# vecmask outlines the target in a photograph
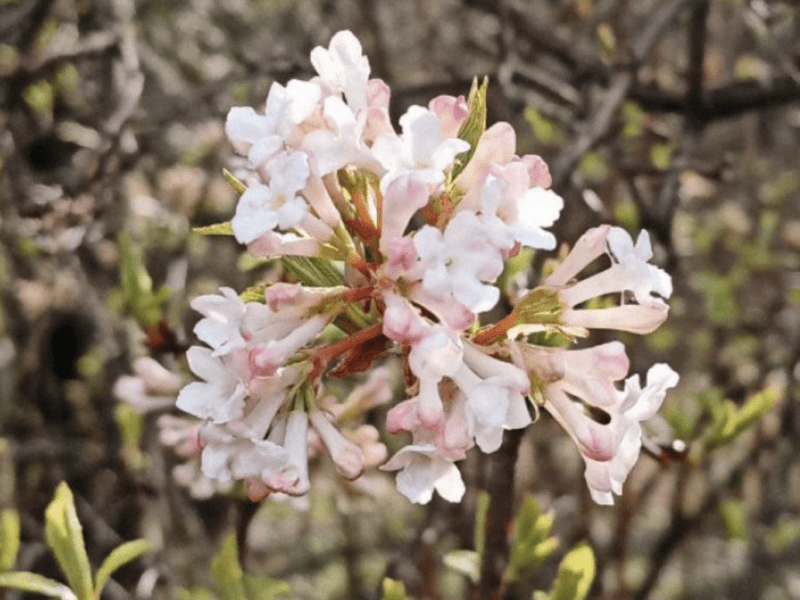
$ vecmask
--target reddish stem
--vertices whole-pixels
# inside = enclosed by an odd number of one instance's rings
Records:
[[[317,349],[312,355],[311,360],[314,365],[314,369],[311,375],[312,380],[319,377],[325,367],[330,361],[358,345],[377,337],[382,333],[382,323],[376,323],[376,324],[361,330],[339,341],[324,347]]]
[[[478,332],[472,339],[473,342],[480,345],[484,345],[488,344],[497,338],[505,334],[511,328],[519,324],[519,314],[512,312],[489,328]]]
[[[373,288],[369,286],[363,286],[365,287],[354,288],[347,291],[342,294],[343,301],[349,304],[356,303],[371,297],[373,292]]]

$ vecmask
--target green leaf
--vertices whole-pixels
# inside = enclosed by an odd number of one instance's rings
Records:
[[[588,543],[582,542],[570,551],[561,562],[556,580],[550,594],[551,600],[584,600],[587,596],[595,576],[596,566],[594,555],[592,550]]]
[[[512,288],[518,277],[524,273],[531,265],[535,252],[532,248],[523,247],[516,256],[511,257],[505,261],[503,271],[499,277],[496,284],[502,291],[505,295],[510,295]]]
[[[232,224],[228,221],[206,226],[195,227],[191,230],[195,233],[203,235],[233,235]]]
[[[407,600],[405,588],[402,582],[385,577],[382,582],[382,600]]]
[[[155,294],[153,290],[153,284],[140,255],[134,248],[127,235],[121,233],[118,237],[118,248],[120,255],[120,268],[121,286],[125,305],[141,327],[148,328],[155,324],[161,317],[161,307],[168,299],[171,291],[164,285]]]
[[[238,555],[236,536],[233,532],[224,541],[219,552],[212,561],[211,567],[212,573],[221,593],[222,600],[248,600],[247,591],[245,587],[243,572]]]
[[[248,595],[251,600],[272,600],[278,598],[284,598],[291,595],[291,588],[287,582],[280,580],[262,576],[245,576],[245,585]]]
[[[135,411],[129,404],[122,402],[116,405],[114,413],[117,426],[119,431],[123,457],[128,467],[134,470],[143,470],[146,464],[146,456],[140,449],[140,442],[144,426],[144,419],[143,415]]]
[[[554,517],[553,513],[544,514],[532,496],[527,496],[517,516],[514,534],[514,539],[511,547],[508,570],[506,577],[508,581],[519,581],[529,578],[556,549],[558,545],[557,539],[550,536],[553,527]]]
[[[712,451],[731,442],[750,426],[756,423],[770,410],[778,403],[781,394],[777,387],[768,387],[750,397],[741,408],[737,408],[735,404],[730,400],[713,403],[709,407],[714,425],[706,438],[704,446],[707,453]]]
[[[20,519],[18,514],[15,510],[9,509],[4,509],[0,515],[0,571],[7,571],[13,568],[15,563],[20,543]]]
[[[26,572],[11,572],[7,573],[0,573],[0,589],[5,588],[17,589],[22,591],[40,594],[53,598],[58,598],[62,600],[76,600],[76,596],[69,587],[59,582],[34,573]]]
[[[90,564],[86,552],[81,526],[78,520],[75,508],[73,495],[65,481],[58,485],[53,499],[45,511],[45,533],[49,545],[55,555],[60,567],[66,578],[70,587],[80,600],[87,600],[93,597],[93,590]]]
[[[719,507],[719,511],[724,527],[727,539],[730,541],[734,540],[747,541],[747,519],[748,517],[747,508],[744,502],[740,500],[729,498],[720,503]]]
[[[102,590],[113,572],[123,565],[134,560],[152,549],[152,545],[147,541],[143,539],[139,539],[124,543],[113,550],[105,559],[96,574],[95,589],[95,597],[99,598]]]
[[[334,287],[342,284],[343,278],[341,274],[327,260],[309,257],[295,256],[285,256],[280,259],[285,269],[290,272],[303,284],[312,287]]]
[[[457,137],[470,143],[470,149],[458,156],[450,177],[452,182],[464,169],[474,155],[477,145],[486,128],[487,105],[486,96],[488,85],[488,77],[484,77],[483,81],[479,86],[477,78],[474,77],[468,99],[468,114],[461,126]]]
[[[243,194],[247,190],[247,186],[237,178],[227,169],[223,169],[223,176],[226,180],[231,186],[238,194]]]
[[[467,550],[454,550],[444,555],[444,564],[464,575],[468,576],[473,583],[477,583],[480,579],[481,560],[481,556],[477,551]]]

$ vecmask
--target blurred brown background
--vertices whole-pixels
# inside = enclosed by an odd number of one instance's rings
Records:
[[[224,283],[241,290],[261,272],[240,260],[233,240],[190,235],[191,227],[228,220],[237,200],[221,174],[234,158],[221,130],[231,105],[262,105],[271,82],[312,76],[308,52],[340,29],[351,29],[361,40],[374,73],[391,85],[393,118],[439,94],[467,94],[472,76],[490,76],[489,121],[509,120],[518,132],[519,153],[538,153],[548,161],[566,208],[555,230],[560,241],[571,244],[587,227],[606,222],[651,232],[658,264],[671,273],[675,287],[668,324],[645,339],[626,338],[633,371],[643,373],[652,362],[669,362],[683,377],[662,410],[674,434],[689,444],[685,455],[643,456],[614,509],[593,506],[585,490],[580,459],[567,437],[545,417],[523,439],[514,498],[533,492],[543,509],[554,509],[562,550],[587,537],[596,551],[599,571],[590,598],[639,599],[703,598],[780,600],[800,598],[800,90],[800,18],[797,3],[761,0],[459,0],[390,2],[385,0],[0,0],[0,508],[17,507],[23,520],[23,543],[18,568],[48,572],[54,567],[42,540],[42,514],[57,482],[65,478],[75,491],[91,557],[96,561],[122,540],[143,535],[159,544],[159,552],[120,572],[106,597],[196,597],[221,536],[253,508],[225,497],[196,501],[169,476],[174,458],[158,449],[153,415],[143,418],[141,436],[123,432],[111,387],[137,357],[148,353],[180,372],[182,346],[192,341],[190,298]],[[462,598],[468,583],[440,563],[445,550],[470,546],[474,504],[409,506],[384,478],[362,494],[341,495],[322,469],[309,513],[271,502],[257,513],[249,532],[247,566],[251,571],[288,579],[297,598],[377,598],[381,576],[401,578],[417,598]],[[731,442],[713,446],[714,427],[765,389],[777,399],[775,406]],[[123,281],[125,260],[143,289],[164,290],[149,310],[137,315]],[[507,597],[529,598],[531,589],[548,588],[557,561]],[[480,488],[485,458],[473,457],[464,472],[470,485]],[[154,584],[144,585],[142,573],[155,574]]]

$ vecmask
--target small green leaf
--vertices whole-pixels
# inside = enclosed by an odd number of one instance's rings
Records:
[[[594,555],[592,550],[588,543],[582,542],[570,551],[561,562],[556,580],[550,594],[551,600],[584,600],[587,596],[595,576],[596,566]]]
[[[513,285],[522,274],[531,266],[535,252],[532,248],[523,247],[516,256],[511,257],[505,261],[503,271],[499,277],[496,285],[507,295],[511,294]]]
[[[487,107],[486,96],[488,85],[488,77],[485,77],[479,86],[477,78],[474,77],[468,99],[468,114],[461,126],[457,137],[470,143],[470,149],[458,156],[457,162],[451,174],[451,181],[455,179],[464,169],[474,155],[478,143],[486,128]]]
[[[226,180],[231,186],[238,194],[243,194],[247,190],[247,186],[237,178],[227,169],[223,169],[223,176]]]
[[[786,517],[779,520],[773,527],[769,528],[764,531],[763,536],[768,548],[774,553],[779,554],[783,554],[788,546],[795,543],[800,537],[800,519],[795,519]]]
[[[729,498],[720,503],[719,508],[720,516],[723,523],[727,539],[745,541],[747,540],[747,519],[748,517],[747,508],[743,501],[736,499]]]
[[[382,600],[407,600],[405,588],[402,582],[385,577],[382,582]]]
[[[95,597],[99,598],[103,588],[113,572],[123,565],[134,560],[152,549],[152,545],[147,541],[143,539],[138,539],[121,544],[110,553],[103,562],[96,574],[95,591]]]
[[[22,591],[40,594],[53,598],[57,598],[63,600],[77,600],[76,596],[68,586],[56,581],[34,573],[26,572],[11,572],[7,573],[0,573],[0,589],[5,588],[17,589]]]
[[[553,514],[543,514],[540,508],[532,496],[527,496],[517,516],[513,541],[510,553],[507,580],[513,582],[529,578],[550,555],[556,550],[558,543],[556,538],[550,537],[554,520]]]
[[[251,600],[272,600],[278,598],[284,598],[291,595],[291,588],[287,582],[281,580],[260,576],[245,576],[245,585],[248,595]]]
[[[0,571],[7,571],[13,568],[15,563],[20,543],[20,519],[18,514],[15,510],[9,509],[4,509],[0,515]]]
[[[222,600],[248,600],[247,592],[245,586],[243,573],[238,554],[236,536],[233,532],[224,541],[218,553],[214,558],[211,565],[211,570],[221,594]]]
[[[232,224],[228,221],[205,226],[201,226],[192,228],[192,232],[203,235],[233,235]]]
[[[444,564],[453,569],[469,577],[473,583],[477,583],[480,579],[481,556],[477,551],[467,550],[454,550],[444,555]]]
[[[123,233],[118,236],[118,248],[120,255],[120,269],[121,285],[125,306],[141,327],[148,328],[155,324],[161,317],[161,307],[168,300],[170,293],[169,289],[163,286],[154,294],[152,280],[147,271],[141,256],[134,248],[128,236]]]
[[[711,404],[710,410],[713,421],[713,426],[704,443],[706,452],[710,452],[731,442],[749,427],[757,422],[770,410],[776,405],[780,398],[780,391],[774,387],[768,387],[750,397],[741,408],[737,408],[735,404],[729,400]]]
[[[119,431],[123,457],[127,465],[134,470],[143,470],[146,464],[146,457],[140,448],[140,442],[144,426],[144,419],[143,415],[135,411],[129,404],[122,402],[116,405],[114,412],[117,425]]]
[[[87,600],[93,597],[93,590],[90,564],[86,552],[82,531],[75,508],[73,495],[66,482],[61,482],[57,488],[53,499],[45,511],[45,531],[48,544],[55,555],[60,567],[66,578],[70,587],[81,600]]]

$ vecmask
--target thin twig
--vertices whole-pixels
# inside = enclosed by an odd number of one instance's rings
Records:
[[[689,0],[670,0],[659,5],[632,44],[630,52],[630,67],[614,75],[602,100],[597,108],[593,110],[591,120],[584,126],[581,134],[576,137],[574,142],[565,147],[553,163],[551,170],[553,177],[553,188],[558,189],[564,187],[581,158],[603,138],[611,129],[618,111],[627,98],[635,80],[637,68],[645,62],[663,33],[672,21]]]

